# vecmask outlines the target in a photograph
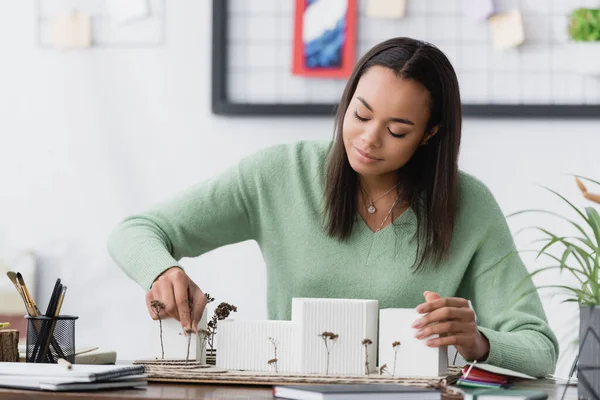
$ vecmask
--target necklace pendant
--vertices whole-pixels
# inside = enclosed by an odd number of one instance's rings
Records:
[[[373,214],[378,210],[374,207],[375,206],[371,204],[367,209],[368,213]]]

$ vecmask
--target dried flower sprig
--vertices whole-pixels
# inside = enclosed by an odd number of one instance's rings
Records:
[[[279,344],[278,340],[272,337],[267,338],[269,339],[269,340],[272,344],[274,348],[274,357],[268,361],[268,364],[273,366],[275,370],[276,373],[278,373],[278,363],[277,352],[278,344]]]
[[[206,350],[206,346],[207,340],[210,335],[209,331],[205,329],[201,329],[197,331],[200,338],[200,360],[198,361],[202,360],[203,355],[205,350]]]
[[[394,360],[392,376],[395,376],[396,367],[397,361],[397,356],[399,348],[401,344],[401,342],[399,341],[394,341],[392,344],[392,345],[394,352]]]
[[[194,332],[193,326],[189,328],[185,328],[185,332],[187,336],[187,343],[186,362],[190,361],[189,360],[189,357],[191,342],[192,335]],[[192,317],[193,303],[192,301],[188,299],[187,302],[188,307],[189,311],[189,315],[190,323],[192,322]]]
[[[152,300],[150,304],[152,310],[156,315],[159,322],[160,332],[161,354],[161,359],[164,359],[164,346],[163,339],[162,320],[160,314],[160,313],[165,307],[164,303],[158,300]]]
[[[330,353],[333,347],[337,341],[339,337],[339,335],[332,332],[325,331],[317,336],[321,337],[323,339],[326,349],[327,354],[326,363],[326,375],[329,375]]]
[[[387,370],[387,364],[382,364],[384,365],[380,366],[379,371],[379,375],[383,375],[384,373],[388,373],[389,375],[389,372]]]
[[[208,341],[211,351],[211,353],[214,352],[214,338],[217,331],[217,321],[226,319],[229,316],[231,312],[237,312],[237,307],[224,302],[221,302],[216,308],[213,316],[207,325],[209,333]]]
[[[364,347],[365,353],[365,375],[369,376],[369,371],[368,352],[368,346],[369,346],[373,343],[371,339],[365,338],[361,342]]]

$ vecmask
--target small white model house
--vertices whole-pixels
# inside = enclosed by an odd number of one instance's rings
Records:
[[[413,336],[417,330],[411,327],[412,323],[423,316],[414,309],[396,308],[380,309],[379,324],[379,366],[386,365],[389,373],[395,376],[439,376],[445,374],[448,366],[448,354],[447,347],[433,348],[426,346],[426,340],[439,336],[435,334],[429,338],[418,339]]]
[[[378,302],[374,300],[330,299],[295,298],[292,301],[292,321],[301,327],[301,351],[300,355],[301,371],[308,374],[361,375],[365,373],[366,354],[369,362],[369,371],[376,371],[378,311]],[[319,336],[326,331],[339,335],[335,341]],[[367,351],[365,356],[365,346],[361,345],[364,339],[370,339],[372,344],[367,347]],[[326,355],[329,346],[329,357]]]
[[[300,326],[290,321],[238,321],[227,319],[218,322],[217,336],[218,340],[218,355],[216,359],[216,366],[220,368],[239,370],[264,371],[287,373],[300,373],[299,363],[300,341]]]
[[[430,348],[425,345],[425,341],[414,338],[414,329],[410,326],[420,315],[413,309],[385,309],[380,311],[376,300],[292,298],[292,321],[238,321],[229,319],[218,321],[216,366],[220,368],[253,371],[304,374],[363,375],[376,372],[378,365],[386,364],[388,373],[397,376],[439,376],[445,374],[448,360],[446,348]],[[393,342],[401,342],[399,346],[392,347]],[[397,365],[394,372],[394,360]]]

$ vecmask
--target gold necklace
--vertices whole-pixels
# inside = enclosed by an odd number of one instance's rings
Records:
[[[378,229],[373,232],[375,233],[380,232],[382,228],[386,221],[389,217],[397,203],[400,197],[396,196],[396,198],[392,206],[388,212],[388,213],[380,225]],[[375,236],[373,236],[367,255],[365,263],[365,267],[367,267],[375,238]]]

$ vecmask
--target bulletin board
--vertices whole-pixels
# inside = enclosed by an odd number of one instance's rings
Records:
[[[91,22],[91,47],[117,48],[159,47],[165,44],[166,23],[165,0],[147,0],[147,14],[143,18],[135,19],[124,22],[119,20],[113,15],[105,0],[36,0],[35,20],[37,44],[40,49],[54,49],[52,32],[54,17],[75,11],[89,15]]]
[[[356,61],[374,45],[391,37],[408,36],[433,43],[447,55],[457,72],[463,105],[463,114],[470,117],[579,118],[600,118],[600,76],[584,75],[573,69],[572,45],[567,34],[568,15],[575,8],[590,5],[588,0],[495,0],[496,13],[519,9],[523,18],[525,42],[518,47],[500,51],[493,49],[488,21],[475,21],[464,13],[463,0],[407,0],[406,13],[403,19],[383,19],[368,17],[365,12],[367,0],[357,0]],[[212,75],[212,111],[219,115],[308,116],[332,116],[346,83],[346,79],[317,78],[292,75],[292,61],[295,0],[213,0]]]

